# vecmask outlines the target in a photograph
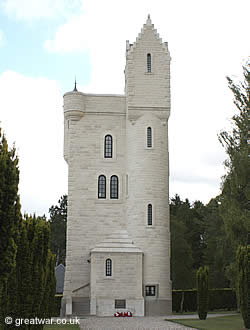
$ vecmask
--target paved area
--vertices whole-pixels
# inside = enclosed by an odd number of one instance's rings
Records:
[[[187,327],[171,322],[165,321],[166,317],[134,317],[128,318],[130,317],[98,317],[92,316],[85,319],[81,319],[81,323],[80,328],[82,330],[138,330],[148,330],[169,329],[173,330],[176,329],[189,330],[194,328]]]
[[[197,319],[199,318],[197,313],[195,314],[182,314],[178,315],[176,314],[167,316],[164,318],[171,319]],[[222,316],[239,315],[239,313],[234,312],[232,313],[214,313],[209,313],[207,314],[207,318],[218,317]]]
[[[81,319],[81,323],[80,328],[82,330],[149,330],[168,329],[172,330],[176,329],[189,330],[196,330],[193,328],[187,327],[171,322],[164,320],[167,319],[191,319],[198,318],[198,314],[191,314],[187,315],[173,315],[152,317],[148,316],[144,317],[134,317],[130,318],[126,317],[117,317],[119,318],[111,317],[103,317],[89,316],[84,319]],[[236,313],[217,314],[213,314],[209,313],[207,317],[218,317],[223,316],[236,315]]]

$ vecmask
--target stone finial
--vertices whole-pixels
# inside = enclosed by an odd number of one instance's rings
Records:
[[[74,90],[72,91],[77,92],[78,92],[77,88],[76,87],[77,82],[76,84],[76,77],[75,80]]]
[[[150,14],[148,14],[148,17],[146,23],[147,25],[151,25],[152,23],[150,16]]]

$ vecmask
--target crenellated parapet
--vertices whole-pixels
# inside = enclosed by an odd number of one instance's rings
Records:
[[[137,116],[137,114],[130,114],[130,112],[138,112],[136,108],[141,108],[142,111],[152,108],[154,112],[159,112],[166,111],[165,117],[170,109],[170,55],[167,43],[163,42],[151,21],[149,16],[146,23],[143,27],[135,42],[131,44],[127,40],[126,47],[126,60],[125,77],[127,104],[127,114],[128,118],[132,116]]]
[[[146,24],[143,25],[143,27],[137,37],[135,42],[132,44],[131,45],[127,39],[126,44],[126,56],[129,57],[133,52],[136,48],[140,42],[142,38],[145,34],[147,30],[151,30],[152,31],[154,35],[156,40],[158,40],[162,47],[162,49],[168,57],[170,61],[171,59],[170,54],[168,48],[168,42],[163,42],[159,35],[159,34],[152,23],[150,16],[149,14],[147,19]]]

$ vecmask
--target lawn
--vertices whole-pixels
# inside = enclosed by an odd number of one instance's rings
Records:
[[[71,329],[74,330],[72,329],[78,330],[80,329],[78,325],[66,324],[68,325],[58,325],[54,324],[52,325],[48,325],[44,326],[44,329],[47,330],[56,330],[54,329],[67,330]]]
[[[245,329],[241,315],[236,315],[232,316],[223,316],[219,317],[207,318],[206,320],[192,319],[183,319],[169,320],[169,321],[188,326],[201,330],[243,330]]]

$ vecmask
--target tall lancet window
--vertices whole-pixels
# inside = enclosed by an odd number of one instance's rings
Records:
[[[148,204],[148,217],[147,215],[148,221],[148,225],[151,226],[152,226],[152,204]]]
[[[151,55],[149,52],[147,55],[147,72],[150,73],[151,71]]]
[[[106,197],[106,177],[104,175],[100,175],[98,178],[98,198],[101,199],[105,199]]]
[[[106,267],[105,272],[106,276],[112,276],[112,260],[110,259],[106,259],[105,269]]]
[[[116,175],[112,175],[114,176],[111,176],[110,183],[110,199],[118,199],[118,191],[119,187],[118,178]]]
[[[113,140],[111,135],[107,135],[105,136],[104,145],[104,158],[112,158],[113,150]]]
[[[147,127],[147,147],[150,148],[152,147],[152,128],[151,127]]]

